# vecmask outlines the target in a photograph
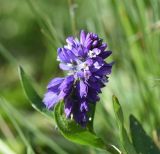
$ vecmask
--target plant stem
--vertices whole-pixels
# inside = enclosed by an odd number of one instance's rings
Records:
[[[112,154],[123,154],[117,147],[111,144],[107,144],[109,145],[106,145],[106,150]]]
[[[72,31],[73,35],[76,35],[77,34],[76,25],[77,25],[76,21],[75,10],[77,6],[75,2],[75,0],[68,0],[69,10],[71,23]]]

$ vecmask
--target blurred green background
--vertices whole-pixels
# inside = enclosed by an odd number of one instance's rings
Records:
[[[112,143],[121,148],[119,137],[118,127],[113,110],[111,98],[114,93],[120,100],[125,116],[125,125],[127,129],[129,128],[128,117],[132,113],[140,120],[148,134],[152,137],[156,144],[160,147],[160,8],[160,0],[74,0],[6,0],[0,0],[0,153],[5,154],[24,154],[34,150],[36,154],[83,154],[103,154],[105,152],[88,147],[77,145],[66,140],[57,130],[54,121],[50,121],[34,110],[30,105],[23,92],[19,79],[17,68],[20,64],[35,82],[35,86],[42,98],[46,88],[46,86],[50,79],[56,76],[64,76],[63,72],[59,68],[56,60],[57,52],[57,47],[61,47],[65,42],[65,38],[69,35],[74,35],[75,29],[77,34],[82,29],[96,33],[108,43],[109,49],[113,51],[111,58],[107,61],[115,61],[113,72],[110,77],[109,82],[101,95],[101,102],[97,104],[95,119],[94,123],[97,134],[104,139],[105,143]]]

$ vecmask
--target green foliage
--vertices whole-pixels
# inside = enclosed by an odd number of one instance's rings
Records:
[[[95,134],[90,132],[90,131],[85,128],[81,127],[80,125],[76,124],[74,120],[67,119],[64,114],[64,103],[62,102],[57,104],[54,110],[54,114],[57,125],[63,135],[68,139],[72,141],[80,144],[93,146],[95,147],[104,149],[105,147],[105,146],[102,140],[95,135]]]
[[[0,151],[1,153],[12,154],[16,154],[12,149],[11,150],[9,146],[8,148],[8,146],[4,141],[0,139]]]
[[[29,143],[34,149],[35,153],[45,154],[46,153],[53,153],[64,154],[68,153],[85,154],[91,153],[95,154],[107,152],[103,151],[99,151],[94,148],[79,146],[68,141],[58,134],[52,123],[46,123],[45,119],[39,113],[32,110],[28,102],[22,93],[17,74],[17,64],[24,66],[28,74],[32,74],[33,77],[39,85],[37,89],[42,95],[49,80],[56,76],[62,76],[56,61],[56,49],[62,45],[65,40],[66,36],[71,35],[74,31],[78,32],[81,29],[96,32],[108,43],[109,49],[113,51],[112,60],[116,62],[114,66],[112,75],[106,88],[104,88],[101,97],[101,103],[99,103],[96,110],[94,123],[96,132],[98,136],[102,137],[105,143],[112,143],[120,148],[122,143],[125,150],[130,149],[131,144],[135,145],[142,145],[134,149],[138,152],[137,148],[144,152],[141,148],[146,144],[144,150],[150,150],[148,145],[153,143],[150,137],[149,142],[145,135],[145,142],[138,138],[142,133],[137,130],[142,128],[134,126],[137,135],[135,139],[130,140],[128,122],[125,121],[130,114],[134,114],[141,121],[140,125],[147,131],[149,136],[160,128],[160,110],[159,106],[160,90],[160,86],[159,82],[160,74],[159,68],[160,64],[160,56],[159,52],[160,46],[160,31],[159,27],[160,13],[160,0],[130,0],[90,0],[86,1],[78,0],[71,1],[67,7],[67,1],[51,0],[31,0],[22,1],[20,0],[0,0],[0,91],[0,95],[8,100],[9,112],[4,111],[2,106],[0,113],[3,120],[0,119],[0,153],[16,153],[24,153],[25,144],[21,141],[21,136],[18,132],[15,125],[11,121],[8,114],[13,115],[13,119],[15,119],[23,134],[26,136]],[[43,109],[42,100],[33,87],[23,69],[19,70],[24,82],[21,81],[28,99],[35,109],[53,120],[53,113],[48,113]],[[116,115],[116,121],[112,106],[111,99],[113,92],[120,100],[123,107],[124,116],[119,104],[115,103],[114,108]],[[160,147],[159,134],[153,138],[159,148]],[[90,123],[87,131],[94,132],[91,127],[93,123]],[[31,96],[29,89],[36,95]],[[121,140],[119,142],[119,134],[116,132],[120,132]],[[6,105],[0,100],[1,105]],[[117,122],[119,125],[119,131],[117,127]],[[135,144],[133,140],[138,140]]]
[[[11,111],[10,113],[10,110],[6,102],[4,100],[2,105],[1,103],[1,106],[4,110],[9,118],[13,124],[18,133],[25,145],[27,149],[27,154],[35,154],[33,149],[32,148],[32,147],[23,133],[22,129],[20,128],[12,113]]]
[[[116,116],[120,126],[120,129],[121,141],[125,150],[127,154],[160,154],[160,151],[153,141],[146,133],[142,127],[139,121],[132,115],[130,117],[130,129],[132,140],[132,144],[131,142],[128,135],[126,130],[124,127],[124,123],[123,112],[119,102],[116,96],[113,96],[113,105]]]
[[[6,48],[0,43],[0,54],[4,56],[2,57],[5,57],[8,61],[8,62],[12,64],[16,64],[18,62],[16,60]]]
[[[133,142],[133,144],[138,154],[160,154],[160,149],[158,149],[158,148],[153,141],[146,133],[138,120],[132,115],[130,117],[130,123],[131,135]]]
[[[35,121],[33,123],[31,118],[29,121],[29,116],[26,118],[24,118],[24,117],[20,111],[13,107],[10,103],[3,99],[0,99],[0,104],[1,106],[9,117],[10,118],[12,119],[13,123],[15,126],[17,130],[18,133],[19,131],[19,134],[27,147],[31,147],[30,146],[27,140],[27,137],[24,137],[23,133],[22,135],[22,131],[26,130],[32,133],[33,137],[37,140],[35,141],[40,141],[42,144],[43,142],[46,146],[46,142],[49,149],[50,148],[55,152],[58,154],[68,154],[68,153],[64,151],[62,147],[55,142],[52,138],[46,136],[35,124],[36,124]],[[24,128],[20,130],[19,130],[20,128],[21,125]],[[12,113],[12,118],[10,114],[10,113]],[[40,120],[42,121],[42,117]],[[18,151],[15,152],[19,153]],[[29,148],[26,149],[29,150]],[[5,127],[8,129],[6,126]],[[17,124],[14,124],[15,123]]]
[[[115,114],[117,118],[117,120],[119,124],[120,128],[120,132],[121,140],[123,146],[127,154],[136,154],[136,152],[130,140],[126,130],[124,126],[124,121],[123,112],[119,102],[116,96],[113,96],[113,105]]]
[[[112,97],[113,101],[113,105],[114,111],[116,115],[117,119],[118,120],[120,125],[123,125],[124,121],[123,112],[119,102],[116,96],[114,96]]]
[[[31,104],[33,108],[34,108],[41,113],[48,116],[51,116],[51,112],[50,112],[46,109],[45,108],[43,102],[42,104],[42,100],[33,87],[30,82],[26,74],[22,68],[23,67],[19,67],[19,70],[20,80],[25,93]]]

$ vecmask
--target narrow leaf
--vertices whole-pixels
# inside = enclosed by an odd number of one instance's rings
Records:
[[[1,106],[4,110],[6,114],[9,118],[17,131],[20,137],[25,145],[27,149],[30,149],[30,153],[27,154],[35,154],[34,149],[33,151],[32,147],[27,139],[24,134],[22,130],[15,119],[12,113],[11,111],[10,113],[9,107],[8,109],[7,103],[3,102],[5,103],[1,104]]]
[[[150,136],[147,135],[140,123],[132,114],[130,117],[130,125],[131,135],[133,142],[135,148],[138,154],[160,154],[160,151],[153,141]]]
[[[46,110],[41,98],[37,93],[30,82],[30,79],[29,81],[28,77],[24,71],[22,67],[19,67],[19,72],[21,84],[27,97],[31,103],[32,107],[34,108],[41,113],[48,116],[51,116],[51,112],[50,112],[47,110]]]
[[[123,112],[119,102],[116,96],[113,96],[113,106],[116,117],[119,124],[120,128],[121,141],[125,150],[127,153],[128,154],[136,154],[136,152],[132,144],[133,143],[131,143],[126,130],[123,123],[124,123],[124,121]]]
[[[123,112],[119,102],[116,96],[113,95],[113,106],[116,117],[121,124],[123,124],[124,121]]]
[[[122,126],[121,131],[122,139],[122,143],[125,150],[128,154],[137,154],[135,150],[133,145],[130,140],[126,130],[124,127],[125,126]]]

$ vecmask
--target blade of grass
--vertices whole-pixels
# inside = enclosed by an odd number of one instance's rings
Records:
[[[0,117],[0,129],[1,131],[5,137],[6,138],[14,138],[14,134],[12,132],[7,123],[2,116],[1,114]]]
[[[57,47],[61,45],[61,42],[58,40],[60,40],[59,36],[56,31],[56,29],[53,25],[51,21],[47,16],[43,14],[38,10],[37,5],[36,5],[30,0],[26,0],[27,3],[31,10],[35,16],[37,20],[38,23],[43,30],[43,33],[47,33],[44,35],[51,36],[52,40],[52,44],[53,42]]]
[[[40,96],[37,93],[30,82],[30,79],[29,81],[28,77],[24,71],[22,67],[17,68],[19,69],[19,73],[21,84],[23,88],[26,95],[26,96],[30,102],[33,108],[42,114],[46,116],[51,119],[52,119],[52,115],[51,112],[50,112],[46,109],[45,108],[45,107]]]
[[[13,113],[12,115],[12,111],[11,113],[8,107],[7,103],[3,102],[2,104],[1,102],[1,107],[2,107],[6,114],[9,118],[17,131],[22,140],[28,150],[29,148],[30,150],[29,149],[27,154],[34,154],[34,149],[33,151],[32,147],[28,141],[23,133],[23,132],[18,124],[14,118]]]
[[[0,99],[1,105],[4,101],[7,104],[10,111],[11,112],[12,112],[14,116],[17,121],[17,122],[30,131],[33,132],[33,133],[37,139],[46,144],[54,151],[58,154],[69,154],[61,148],[55,141],[50,138],[44,135],[34,124],[30,123],[30,121],[29,121],[24,118],[22,118],[22,116],[20,112],[16,109],[9,103],[4,99]]]
[[[10,148],[4,141],[0,139],[0,153],[5,154],[17,154],[11,149]]]
[[[17,63],[17,61],[13,55],[6,49],[2,43],[0,43],[0,54],[10,63],[16,65]]]
[[[75,12],[77,5],[75,2],[75,0],[68,0],[69,11],[70,15],[71,24],[73,36],[74,35],[78,34],[77,33],[77,28],[76,17]]]
[[[125,150],[127,154],[137,154],[130,140],[126,130],[124,126],[124,118],[122,109],[118,100],[116,96],[113,96],[113,106],[116,117],[119,124],[120,129],[121,141]]]

